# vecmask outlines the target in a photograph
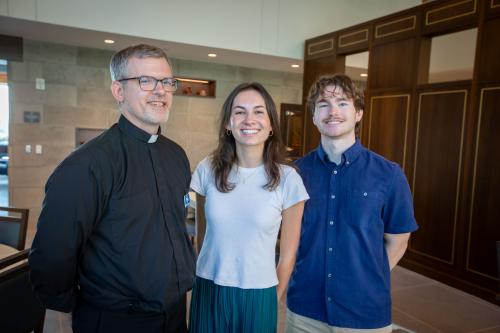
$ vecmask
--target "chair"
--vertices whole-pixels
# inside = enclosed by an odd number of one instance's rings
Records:
[[[0,215],[0,243],[10,246],[19,250],[23,250],[25,247],[27,230],[29,211],[28,209],[11,208],[5,207],[0,207],[0,213],[4,212],[8,213]]]
[[[33,292],[29,279],[29,265],[27,260],[29,249],[27,249],[0,260],[0,332],[21,333],[25,333],[33,331],[37,333],[43,332],[43,328],[45,315],[45,310]]]

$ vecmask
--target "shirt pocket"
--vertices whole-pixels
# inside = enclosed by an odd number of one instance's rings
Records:
[[[364,229],[383,228],[382,212],[383,208],[383,195],[381,192],[358,189],[352,189],[347,192],[349,212],[347,221],[351,226]]]

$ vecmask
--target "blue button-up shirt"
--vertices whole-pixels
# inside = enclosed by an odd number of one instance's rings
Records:
[[[295,267],[289,286],[287,297],[287,305],[292,312],[327,323],[332,326],[367,329],[384,327],[391,323],[390,272],[388,259],[384,245],[384,233],[398,234],[412,232],[418,228],[414,219],[412,197],[405,175],[398,165],[368,150],[357,142],[342,154],[342,162],[338,165],[330,161],[321,146],[296,162],[310,198],[305,204],[300,243]]]

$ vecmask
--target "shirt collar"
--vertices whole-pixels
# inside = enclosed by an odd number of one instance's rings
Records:
[[[119,120],[118,125],[122,131],[128,135],[133,137],[143,142],[150,143],[154,143],[157,141],[158,137],[161,133],[161,127],[159,127],[157,134],[152,135],[137,127],[130,122],[127,118],[122,115]]]
[[[355,143],[345,151],[342,155],[342,160],[341,164],[345,162],[345,163],[348,167],[359,155],[363,149],[362,145],[360,143],[359,139],[356,139]],[[319,158],[324,164],[331,163],[332,163],[329,159],[321,144],[321,142],[316,150],[316,152]]]

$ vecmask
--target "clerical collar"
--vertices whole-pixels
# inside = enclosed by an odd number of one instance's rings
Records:
[[[118,123],[119,128],[126,134],[146,143],[155,143],[161,133],[161,128],[159,127],[157,134],[152,135],[137,127],[133,124],[125,117],[122,115],[119,120]]]

